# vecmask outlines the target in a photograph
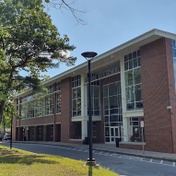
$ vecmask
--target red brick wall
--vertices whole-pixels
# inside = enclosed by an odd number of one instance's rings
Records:
[[[104,131],[104,124],[103,120],[104,122],[103,118],[102,121],[100,121],[96,122],[97,128],[97,138],[96,143],[104,143],[105,142]]]
[[[71,100],[72,99],[71,92],[71,82],[70,78],[68,78],[64,80],[61,83],[61,114],[60,118],[61,124],[61,142],[69,142],[70,134],[71,115],[72,111]]]
[[[169,90],[170,90],[168,77],[172,79],[170,82],[174,81],[173,80],[173,75],[168,73],[173,73],[173,68],[171,64],[171,59],[169,54],[168,57],[166,51],[171,54],[169,48],[172,43],[168,40],[163,38],[148,44],[140,48],[141,52],[142,84],[142,90],[144,105],[144,110],[145,132],[146,150],[158,151],[163,152],[173,152],[172,133],[172,127],[170,115],[170,111],[166,107],[170,105],[169,100],[170,95]],[[168,70],[168,62],[169,64],[170,70]]]
[[[24,126],[29,126],[27,125],[32,126],[40,125],[49,124],[53,124],[53,119],[54,115],[49,115],[51,116],[47,116],[35,118],[21,120],[21,124],[19,125]]]
[[[174,75],[173,64],[172,49],[171,44],[171,40],[167,39],[166,42],[167,61],[168,77],[169,83],[168,81],[169,89],[170,104],[172,108],[170,111],[171,118],[172,132],[173,152],[176,153],[176,100],[175,102],[176,97],[175,92],[176,92],[175,87]]]
[[[127,143],[129,144],[119,143],[119,147],[122,148],[130,149],[141,150],[143,149],[143,146],[140,144],[131,144]]]
[[[47,116],[35,118],[20,120],[20,126],[32,126],[49,124],[53,124],[57,123],[61,124],[61,142],[69,142],[70,134],[70,121],[72,109],[71,106],[71,85],[70,78],[67,78],[61,82],[61,104],[61,114],[57,115],[54,119],[54,115]],[[15,125],[15,120],[17,119],[14,119],[14,126],[19,126],[19,121],[18,119],[16,124]],[[55,140],[55,134],[56,136],[60,134],[57,134],[53,133],[54,136],[53,140]],[[16,134],[15,130],[17,129],[15,127],[13,133],[14,134]],[[54,131],[54,128],[53,129]]]

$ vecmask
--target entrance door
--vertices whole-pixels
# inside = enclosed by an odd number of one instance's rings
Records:
[[[119,127],[110,127],[110,143],[114,143],[113,144],[116,142],[116,138],[120,138],[120,134]]]

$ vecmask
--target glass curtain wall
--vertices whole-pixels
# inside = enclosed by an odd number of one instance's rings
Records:
[[[143,108],[142,91],[141,75],[141,71],[140,54],[140,50],[136,51],[127,55],[125,55],[124,60],[125,78],[126,99],[126,107],[127,111],[142,109]]]
[[[117,138],[121,138],[121,132],[123,123],[122,120],[122,110],[121,91],[121,87],[120,80],[119,82],[115,82],[111,84],[107,85],[104,86],[103,89],[104,109],[104,113],[105,129],[105,142],[108,143],[115,143],[115,141]]]
[[[51,115],[55,114],[54,113],[54,94],[56,94],[56,104],[57,110],[56,108],[56,113],[61,113],[61,83],[59,82],[55,84],[52,84],[54,85],[48,87],[48,94],[45,95],[42,93],[27,96],[22,98],[21,102],[17,105],[20,106],[19,110],[19,114],[23,119],[28,118],[32,118],[44,116]]]
[[[99,116],[100,114],[100,92],[99,81],[95,81],[91,83],[91,104],[92,116]],[[88,104],[87,109],[87,113],[89,116],[89,96],[87,95],[87,106]],[[88,87],[87,85],[87,89],[88,90]],[[87,93],[89,92],[87,91]]]
[[[75,116],[81,116],[81,75],[76,75],[78,76],[72,77],[72,114],[73,118]]]

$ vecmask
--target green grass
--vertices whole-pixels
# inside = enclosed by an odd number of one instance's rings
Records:
[[[67,158],[56,156],[41,154],[36,154],[31,152],[27,152],[22,150],[16,149],[9,150],[7,147],[1,146],[0,147],[0,176],[115,176],[119,175],[113,172],[108,169],[101,167],[95,167],[87,166],[85,165],[85,161],[79,161]]]

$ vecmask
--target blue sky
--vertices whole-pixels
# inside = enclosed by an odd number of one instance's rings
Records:
[[[70,54],[78,58],[75,65],[78,65],[86,61],[81,55],[82,52],[89,51],[94,51],[101,54],[119,45],[144,33],[154,28],[160,29],[169,32],[176,33],[176,18],[175,16],[176,0],[108,0],[77,0],[73,6],[74,7],[79,10],[86,11],[86,13],[77,13],[78,17],[79,17],[85,21],[86,25],[78,24],[69,11],[63,9],[63,12],[52,8],[48,8],[48,12],[51,16],[54,25],[56,25],[61,36],[65,34],[70,38],[70,44],[76,45],[76,49]],[[52,77],[65,71],[71,68],[61,64],[59,68],[55,69],[50,69],[46,74]],[[66,0],[67,3],[70,0]]]

